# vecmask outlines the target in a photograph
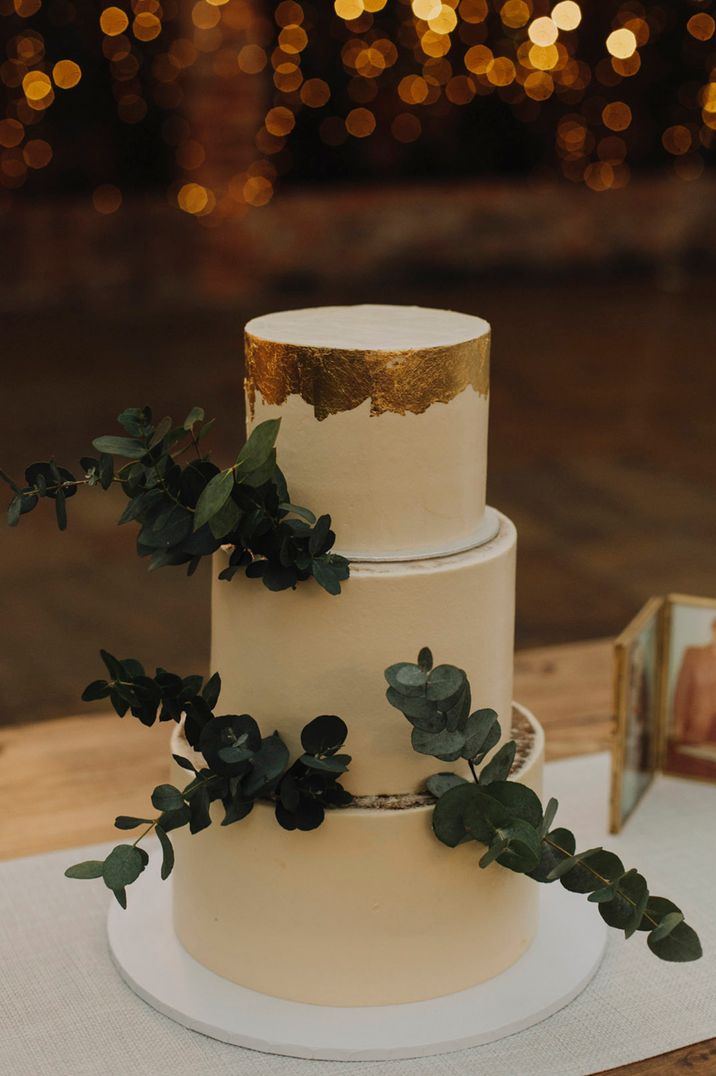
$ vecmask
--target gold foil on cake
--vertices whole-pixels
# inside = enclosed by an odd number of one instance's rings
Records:
[[[313,408],[316,419],[354,409],[370,398],[371,416],[388,412],[421,414],[436,402],[447,403],[470,386],[481,396],[487,397],[489,390],[489,359],[490,333],[469,341],[447,346],[393,352],[337,349],[301,346],[264,340],[247,333],[245,337],[246,374],[245,384],[248,402],[253,417],[256,393],[268,404],[280,405],[291,395],[298,395]]]

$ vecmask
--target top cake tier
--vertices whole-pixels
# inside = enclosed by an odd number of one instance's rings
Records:
[[[245,326],[247,421],[249,429],[267,418],[282,418],[278,447],[279,464],[288,478],[292,501],[320,513],[330,512],[337,537],[336,550],[353,559],[410,558],[465,549],[491,537],[492,522],[485,514],[490,328],[484,319],[450,311],[386,305],[363,305],[286,311],[255,318]]]

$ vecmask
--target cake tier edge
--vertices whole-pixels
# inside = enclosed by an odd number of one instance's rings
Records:
[[[193,836],[180,829],[173,835],[177,853],[172,883],[175,932],[186,951],[201,964],[225,978],[266,995],[326,1006],[372,1006],[413,1002],[454,993],[494,977],[516,962],[532,943],[538,927],[538,884],[497,864],[478,868],[482,848],[474,842],[451,849],[438,842],[431,829],[432,803],[395,809],[383,806],[353,806],[328,812],[323,826],[307,833],[283,830],[276,822],[271,804],[261,803],[243,820],[226,828],[216,824]],[[511,776],[541,795],[544,746],[542,727],[525,708],[515,705],[515,711],[533,732],[532,744]],[[187,753],[180,728],[175,731],[172,750]],[[180,783],[187,775],[172,762],[172,781]],[[221,807],[213,806],[218,824]]]

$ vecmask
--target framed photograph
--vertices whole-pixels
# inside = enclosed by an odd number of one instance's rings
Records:
[[[652,598],[617,639],[615,645],[615,703],[616,725],[613,744],[612,783],[610,802],[610,830],[617,833],[651,783],[658,766],[660,745],[660,724],[662,705],[661,683],[662,679],[663,617],[666,602],[661,598]]]
[[[666,604],[664,629],[666,648],[662,682],[662,730],[660,768],[666,773],[687,777],[716,780],[716,599],[675,594],[669,596]]]

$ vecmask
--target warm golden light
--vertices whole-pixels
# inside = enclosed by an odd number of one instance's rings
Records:
[[[23,158],[27,166],[34,169],[41,169],[47,166],[51,162],[53,155],[53,151],[50,145],[47,141],[40,139],[32,139],[26,143],[23,149]]]
[[[412,0],[412,9],[415,16],[422,20],[427,21],[436,17],[440,14],[442,7],[442,0]]]
[[[18,121],[14,119],[5,119],[0,121],[0,146],[7,148],[12,148],[18,146],[23,140],[25,134],[23,125]]]
[[[608,52],[614,57],[621,60],[629,59],[634,53],[637,47],[637,42],[636,37],[632,30],[622,26],[622,28],[612,31],[606,39],[606,47]]]
[[[606,162],[601,161],[590,164],[586,169],[584,175],[584,181],[589,188],[598,192],[605,191],[611,188],[614,183],[614,170],[612,165]]]
[[[427,20],[430,30],[441,35],[446,35],[452,32],[457,25],[457,15],[454,9],[447,4],[442,3],[438,13]]]
[[[525,93],[530,99],[538,101],[547,100],[552,94],[554,90],[554,83],[552,77],[545,72],[539,71],[533,71],[528,74],[524,81],[523,87]]]
[[[528,22],[531,15],[531,9],[524,0],[506,0],[500,10],[500,18],[504,25],[510,28],[520,28]]]
[[[117,211],[120,207],[122,203],[122,195],[120,190],[116,186],[109,184],[104,184],[99,186],[93,191],[92,198],[93,205],[96,211],[104,215],[108,215]]]
[[[56,85],[62,89],[69,89],[74,87],[81,81],[82,73],[80,67],[77,63],[71,60],[61,60],[54,65],[52,73],[52,77]]]
[[[485,74],[494,60],[492,52],[489,48],[483,45],[475,45],[466,52],[464,60],[465,66],[468,70],[475,74]]]
[[[99,20],[101,29],[106,36],[116,36],[122,34],[127,28],[129,24],[129,19],[125,12],[114,5],[103,10]]]
[[[663,132],[662,139],[662,143],[667,152],[675,156],[680,156],[687,153],[691,149],[692,143],[692,136],[688,128],[683,125],[675,125],[668,128]]]
[[[284,27],[295,24],[300,25],[304,19],[304,13],[301,5],[293,0],[283,0],[278,5],[274,13],[274,18],[278,26]]]
[[[28,101],[39,101],[48,96],[53,91],[49,77],[44,72],[35,70],[27,73],[24,77],[22,82],[23,90]]]
[[[493,86],[506,86],[512,83],[515,78],[515,67],[513,62],[508,57],[503,56],[495,58],[493,62],[489,65],[486,72],[488,80]]]
[[[290,133],[293,129],[295,125],[295,115],[291,110],[284,106],[278,106],[269,110],[264,121],[266,129],[272,134],[281,137]]]
[[[217,8],[212,6],[205,0],[199,0],[193,6],[191,14],[192,22],[197,28],[206,30],[214,28],[219,22],[221,18],[221,13]]]
[[[467,105],[474,99],[475,93],[475,84],[471,77],[459,75],[450,78],[445,87],[445,94],[448,100],[453,104],[461,106]]]
[[[308,37],[304,29],[299,25],[294,24],[286,27],[280,32],[278,40],[280,48],[286,53],[290,55],[298,54],[304,50],[308,43]]]
[[[148,11],[138,13],[133,21],[132,31],[136,39],[140,41],[150,41],[158,37],[162,29],[162,25],[160,19],[154,14]]]
[[[267,56],[263,48],[255,44],[249,44],[242,47],[239,52],[237,58],[238,67],[243,72],[247,74],[256,74],[260,72],[265,68],[268,61]]]
[[[470,24],[477,24],[482,22],[487,18],[488,12],[487,0],[462,0],[459,7],[459,13],[463,22]]]
[[[582,17],[581,11],[579,5],[573,0],[562,0],[552,9],[551,18],[555,24],[560,30],[569,31],[576,29],[580,24]]]
[[[177,201],[180,208],[184,211],[191,214],[199,214],[206,210],[209,202],[209,191],[203,186],[196,183],[189,183],[182,186],[179,191],[177,197]]]
[[[533,43],[539,46],[546,47],[551,45],[557,40],[558,34],[558,28],[551,18],[544,16],[536,19],[531,23],[528,29],[528,36]]]
[[[425,101],[428,95],[428,85],[425,79],[419,76],[413,75],[409,75],[402,78],[398,86],[398,94],[401,100],[408,104],[420,104]]]
[[[363,0],[335,0],[334,7],[336,14],[345,21],[350,21],[359,18],[362,14],[364,10]]]
[[[366,108],[361,107],[351,110],[348,114],[345,121],[345,125],[347,130],[352,137],[363,138],[370,136],[374,131],[376,126],[376,122],[374,114]]]
[[[558,48],[554,44],[547,46],[541,46],[534,43],[529,49],[528,53],[529,61],[532,67],[538,70],[547,71],[554,69],[557,65],[560,57]]]
[[[319,78],[314,78],[306,80],[301,88],[300,96],[302,103],[308,107],[313,108],[321,108],[327,103],[331,95],[330,87],[325,81]]]
[[[716,23],[713,17],[704,11],[691,16],[687,23],[687,31],[696,39],[702,41],[710,40],[713,36],[716,29]]]
[[[622,101],[616,101],[606,105],[602,111],[602,123],[609,129],[613,131],[622,131],[628,128],[632,121],[632,113],[630,107]]]
[[[245,200],[248,204],[256,207],[260,207],[269,203],[273,195],[273,185],[270,179],[261,175],[252,175],[247,178],[244,184],[242,193]]]
[[[41,7],[41,0],[14,0],[13,5],[16,14],[24,18],[28,18],[37,13]]]

